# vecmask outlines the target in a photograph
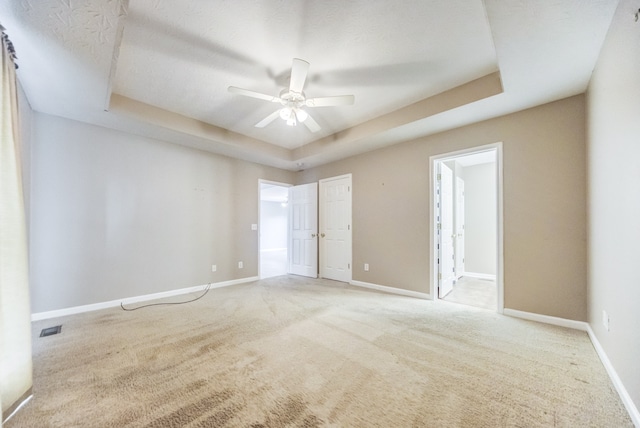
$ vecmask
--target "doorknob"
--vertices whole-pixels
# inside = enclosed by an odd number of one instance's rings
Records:
[[[323,239],[325,237],[325,233],[321,233],[320,235]]]
[[[315,238],[317,235],[314,233],[311,234],[312,238]]]

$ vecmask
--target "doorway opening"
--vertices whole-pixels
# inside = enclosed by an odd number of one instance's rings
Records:
[[[288,253],[289,195],[289,189],[290,185],[286,184],[259,180],[259,187],[260,202],[259,209],[259,246],[260,250],[259,257],[259,275],[261,279],[288,274],[288,263],[289,257]]]
[[[294,186],[288,184],[259,180],[259,275],[260,279],[290,274],[315,278],[319,277],[350,283],[352,270],[351,205],[352,177],[350,173],[342,176],[329,178],[315,182]]]
[[[432,255],[430,263],[432,275],[430,292],[433,298],[492,310],[502,313],[504,304],[503,267],[502,208],[502,144],[499,143],[436,156],[430,158],[431,176],[431,241]]]

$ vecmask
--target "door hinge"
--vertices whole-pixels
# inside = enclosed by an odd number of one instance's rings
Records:
[[[441,228],[441,223],[438,223],[437,225],[437,229],[440,230]]]
[[[351,269],[350,264],[349,262],[348,267],[348,269]]]
[[[441,174],[437,174],[437,180],[440,181],[441,181]]]
[[[441,280],[442,279],[442,275],[440,272],[438,275],[438,280]]]
[[[348,225],[348,230],[350,230],[350,225]]]

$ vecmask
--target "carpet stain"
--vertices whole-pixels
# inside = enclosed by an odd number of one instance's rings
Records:
[[[269,410],[269,414],[264,423],[251,425],[257,427],[265,427],[274,428],[292,426],[309,428],[321,426],[322,421],[314,415],[310,413],[306,402],[299,396],[291,396],[285,399],[277,401],[275,405]]]
[[[236,404],[234,404],[227,407],[217,411],[213,415],[205,417],[203,420],[198,421],[194,428],[201,428],[222,427],[227,426],[232,419],[243,409],[243,406]]]
[[[212,409],[219,407],[223,403],[234,395],[230,390],[225,390],[220,392],[214,393],[209,396],[199,400],[186,406],[181,407],[174,411],[164,416],[153,421],[148,427],[182,427],[191,422],[197,419],[202,415],[207,413]]]
[[[330,281],[286,276],[212,290],[205,297],[191,304],[126,312],[116,308],[68,316],[56,321],[64,325],[64,334],[42,340],[38,338],[41,329],[50,325],[51,320],[32,322],[34,396],[3,428],[43,427],[186,427],[249,427],[260,428],[337,426],[354,427],[457,427],[550,427],[634,427],[586,334],[507,317],[481,310],[362,290]]]

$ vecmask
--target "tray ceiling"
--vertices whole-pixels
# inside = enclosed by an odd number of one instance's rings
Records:
[[[314,165],[519,110],[584,92],[618,0],[557,0],[541,2],[490,0],[321,1],[284,2],[275,0],[197,1],[179,2],[100,0],[43,0],[39,1],[11,0],[0,5],[4,24],[17,49],[20,68],[17,73],[34,110],[288,169]],[[279,119],[262,129],[253,126],[275,110],[279,105],[227,92],[227,86],[236,86],[276,96],[288,85],[292,58],[305,59],[311,64],[304,90],[308,97],[355,94],[355,105],[307,109],[322,129],[313,134],[304,126],[291,127]]]

